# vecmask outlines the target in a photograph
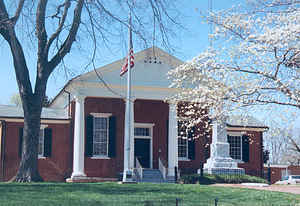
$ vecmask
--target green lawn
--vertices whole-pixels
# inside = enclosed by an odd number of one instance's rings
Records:
[[[239,206],[274,205],[295,205],[295,203],[300,203],[300,195],[296,195],[284,193],[243,189],[219,187],[210,186],[194,185],[168,184],[132,184],[120,185],[116,183],[87,183],[83,184],[75,183],[38,183],[28,184],[6,183],[0,183],[0,192],[1,196],[0,205],[22,205],[35,206],[54,205],[71,206],[81,205],[88,206],[92,205],[99,206],[109,206],[113,205],[120,206],[127,205],[158,206],[175,205],[176,198],[180,198],[179,206],[214,205],[214,199],[218,197],[220,206],[235,205]]]

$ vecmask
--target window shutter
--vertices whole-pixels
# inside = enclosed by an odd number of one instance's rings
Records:
[[[188,158],[192,160],[196,159],[195,158],[195,138],[194,140],[195,127],[192,127],[192,129],[188,131]]]
[[[109,119],[109,135],[108,144],[109,142],[108,149],[108,156],[111,157],[115,157],[116,155],[116,118],[115,116],[111,116]]]
[[[45,128],[44,131],[44,157],[51,157],[52,145],[52,129],[50,128]]]
[[[86,131],[85,148],[85,155],[89,157],[91,157],[93,154],[93,117],[92,115],[88,115],[86,118]]]
[[[166,151],[166,157],[168,157],[169,145],[169,119],[167,119],[166,122],[166,146],[167,144]]]
[[[243,135],[242,138],[242,160],[245,162],[249,162],[249,137],[245,135]]]
[[[22,127],[20,128],[19,129],[19,145],[18,156],[21,157],[22,155],[22,151],[23,137],[23,127]]]

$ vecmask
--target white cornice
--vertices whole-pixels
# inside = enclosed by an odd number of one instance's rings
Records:
[[[52,124],[50,123],[55,124],[69,124],[70,122],[70,120],[64,120],[60,119],[62,120],[56,119],[41,119],[41,124]],[[22,118],[0,118],[0,120],[2,120],[6,122],[24,122],[24,119]]]

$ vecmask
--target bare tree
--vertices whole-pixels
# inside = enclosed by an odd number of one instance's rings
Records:
[[[21,107],[22,105],[21,99],[19,93],[14,93],[10,98],[10,103],[18,107]]]
[[[18,86],[24,112],[24,133],[22,149],[22,157],[15,181],[21,182],[42,181],[37,169],[37,149],[40,126],[40,118],[48,79],[58,65],[63,62],[64,57],[71,51],[72,45],[76,42],[82,41],[85,43],[91,43],[90,47],[94,48],[91,52],[91,56],[95,57],[96,49],[100,42],[107,46],[115,36],[124,34],[120,27],[127,28],[127,14],[130,9],[134,18],[133,31],[141,42],[146,44],[154,38],[169,48],[169,36],[174,34],[171,29],[172,25],[179,26],[175,20],[178,14],[172,6],[174,1],[162,0],[132,1],[134,0],[123,1],[115,0],[111,1],[97,0],[62,0],[56,1],[40,0],[36,1],[20,0],[10,1],[0,0],[0,32],[1,36],[8,44],[13,58],[13,62]],[[35,36],[29,36],[23,40],[29,40],[36,45],[37,50],[36,69],[36,77],[34,87],[30,79],[30,70],[27,65],[26,52],[26,48],[23,41],[20,41],[19,33],[23,31],[33,29]],[[18,24],[22,18],[26,24]]]

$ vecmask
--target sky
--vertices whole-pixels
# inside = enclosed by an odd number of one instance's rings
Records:
[[[207,12],[208,8],[208,0],[186,0],[181,2],[180,9],[184,17],[182,22],[186,30],[178,31],[176,40],[170,43],[174,46],[175,52],[171,54],[184,61],[191,59],[205,49],[208,45],[208,35],[209,31],[208,26],[200,17],[199,12]],[[80,52],[78,52],[76,47],[72,46],[71,54],[65,58],[65,62],[71,69],[71,74],[66,75],[60,67],[50,76],[47,87],[46,95],[52,98],[56,95],[71,78],[92,69],[92,67],[86,68],[80,63],[84,61],[83,57]],[[1,93],[0,104],[11,104],[10,101],[11,96],[18,93],[18,89],[15,76],[12,58],[9,48],[6,42],[0,36],[0,58],[1,62],[0,77],[0,84],[2,89]],[[105,52],[98,56],[96,63],[96,67],[99,67],[117,60],[123,58],[127,53],[124,45],[120,45],[118,52]],[[27,64],[30,69],[31,75],[31,80],[35,79],[34,75],[36,66],[36,61],[35,54],[31,53],[30,45],[28,46],[25,45]],[[236,0],[212,0],[213,10],[226,9],[241,2]],[[133,42],[134,48],[138,47],[134,41],[134,35],[133,37]]]

